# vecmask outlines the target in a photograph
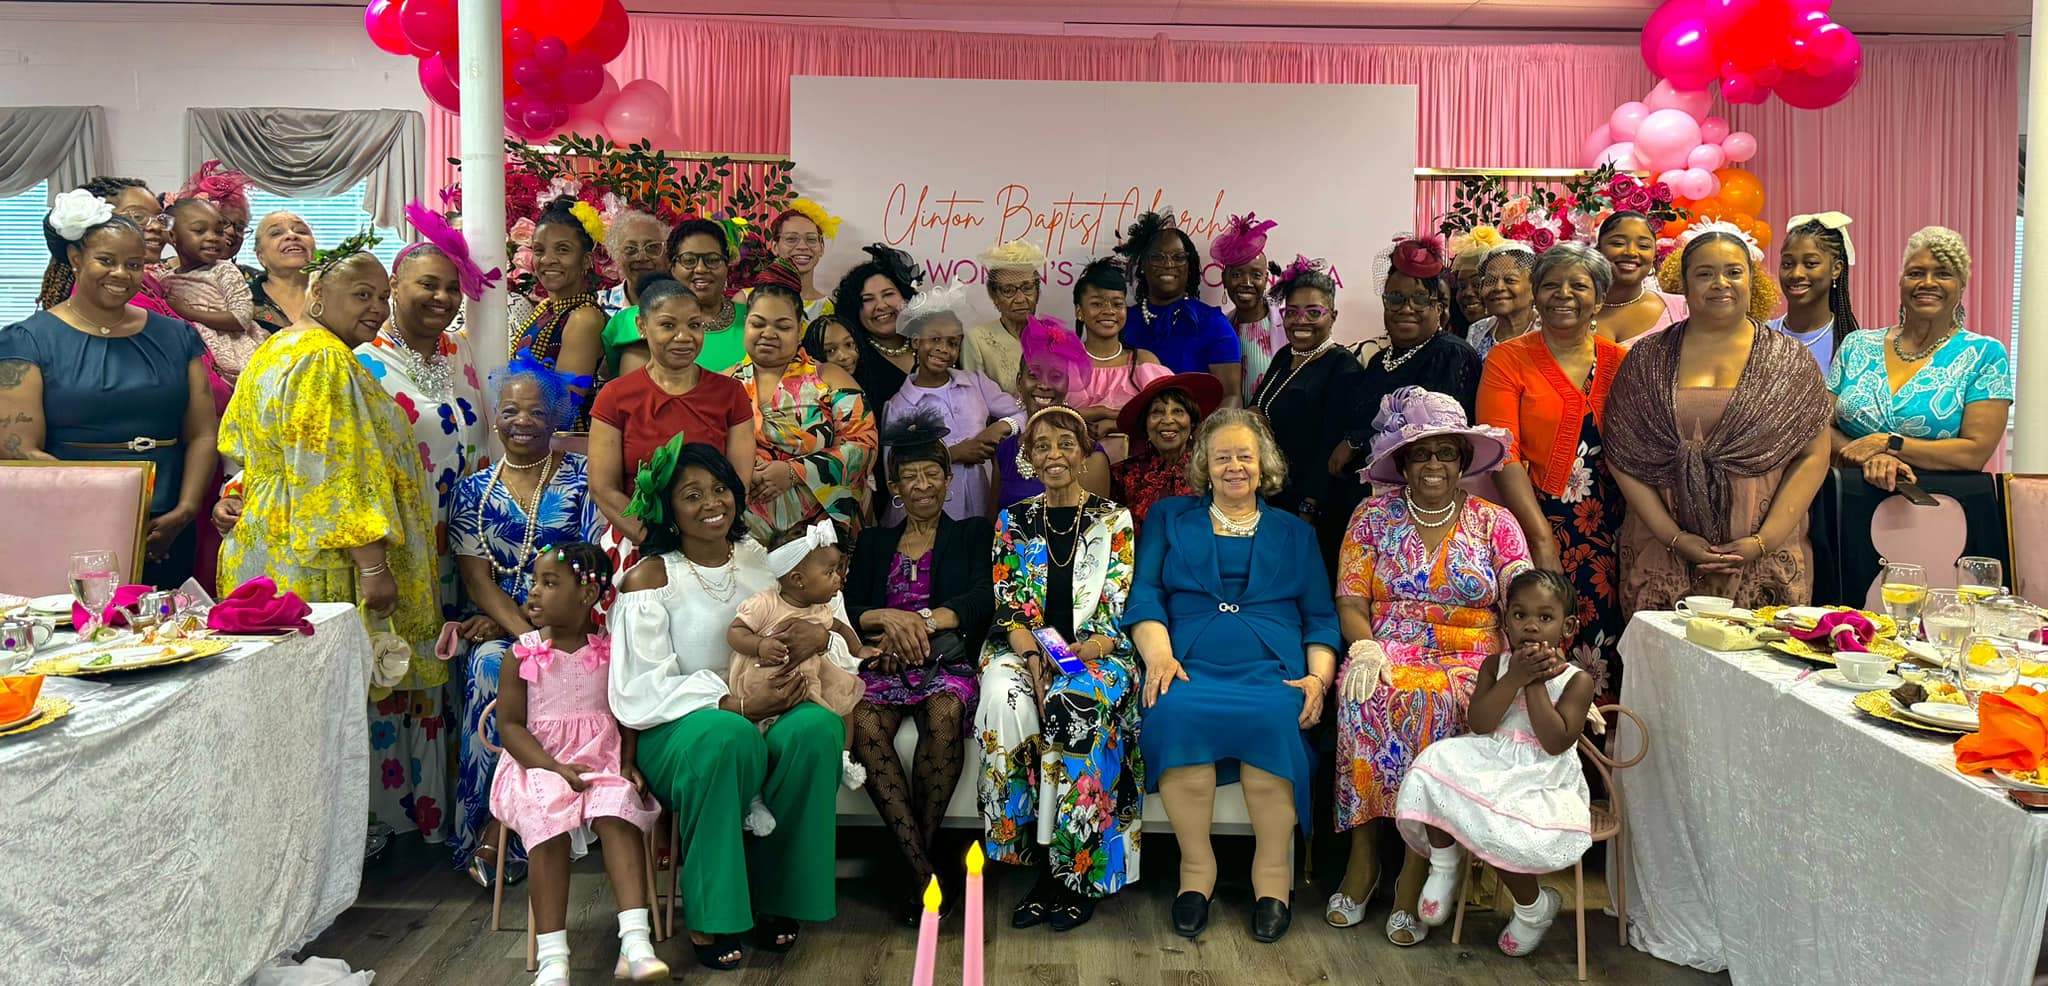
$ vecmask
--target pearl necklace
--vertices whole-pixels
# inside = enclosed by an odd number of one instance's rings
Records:
[[[401,371],[418,384],[422,393],[438,403],[451,403],[453,395],[452,368],[446,354],[438,351],[443,340],[436,340],[437,353],[431,357],[423,356],[403,339],[403,334],[396,328],[395,319],[386,322],[380,331],[381,341],[388,343],[393,360],[399,364]]]
[[[1323,343],[1307,353],[1289,350],[1296,358],[1293,366],[1285,377],[1280,379],[1278,386],[1268,389],[1264,383],[1273,379],[1270,373],[1262,380],[1258,397],[1253,404],[1259,412],[1270,420],[1271,406],[1297,375],[1311,363],[1329,351],[1334,345],[1334,339],[1326,339]]]
[[[1639,302],[1646,295],[1648,281],[1646,279],[1639,283],[1639,288],[1637,294],[1627,301],[1618,303],[1602,303],[1600,307],[1603,310],[1624,308]]]
[[[899,346],[892,348],[884,345],[874,336],[870,335],[869,340],[876,350],[884,356],[892,358],[899,357],[910,352],[912,346],[908,340],[904,340]]]
[[[1105,356],[1099,356],[1091,352],[1089,353],[1091,360],[1102,362],[1112,362],[1122,358],[1125,353],[1125,348],[1119,339],[1116,351],[1112,354]]]
[[[1383,361],[1383,368],[1389,372],[1397,369],[1412,359],[1422,350],[1431,344],[1440,333],[1433,333],[1429,338],[1397,354],[1390,347]]]
[[[1412,519],[1418,526],[1433,530],[1446,526],[1453,521],[1461,504],[1455,493],[1451,503],[1445,507],[1432,510],[1421,509],[1412,498],[1408,489],[1404,486],[1402,492],[1402,497]],[[1431,515],[1435,515],[1436,519],[1431,519]]]
[[[1241,537],[1252,537],[1258,529],[1262,515],[1255,508],[1248,520],[1240,521],[1231,518],[1219,509],[1213,502],[1209,508],[1211,518],[1226,536]]]
[[[684,564],[700,587],[708,594],[721,603],[730,601],[737,587],[738,574],[732,563],[732,553],[728,545],[727,561],[717,568],[727,576],[722,584],[718,584],[706,578],[701,567],[679,552]]]
[[[541,526],[537,516],[540,503],[553,477],[552,468],[540,476],[528,501],[522,504],[515,501],[523,510],[526,520],[522,541],[515,565],[510,567],[499,565],[493,557],[493,570],[501,577],[516,577],[527,570],[531,562],[537,534]],[[483,504],[489,502],[493,488],[500,484],[502,471],[508,464],[506,459],[500,458],[493,468],[477,509],[480,528]],[[552,466],[556,457],[551,451],[542,460],[523,466],[511,466],[516,470],[528,470],[540,466]]]

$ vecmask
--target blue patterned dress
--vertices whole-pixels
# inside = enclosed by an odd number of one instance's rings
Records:
[[[516,603],[523,605],[531,585],[530,560],[555,544],[581,540],[594,543],[604,524],[589,493],[586,458],[565,452],[538,506],[540,529],[535,532],[532,554],[521,558],[529,522],[522,507],[489,471],[474,473],[456,484],[449,524],[449,538],[455,555],[482,558],[494,565],[494,581]],[[500,662],[514,641],[508,638],[476,644],[466,663],[458,777],[451,843],[455,868],[466,867],[490,821],[489,796],[498,757],[478,742],[479,713],[497,698]],[[485,733],[492,745],[500,744],[494,721]],[[524,847],[518,847],[508,859],[524,858]],[[496,568],[516,569],[510,576]]]
[[[1895,393],[1891,391],[1886,362],[1888,327],[1855,331],[1844,338],[1827,375],[1828,388],[1836,397],[1836,425],[1850,440],[1880,433],[1935,440],[1958,438],[1966,405],[1985,400],[2013,401],[2013,382],[2006,347],[1996,339],[1966,331],[1955,331]]]

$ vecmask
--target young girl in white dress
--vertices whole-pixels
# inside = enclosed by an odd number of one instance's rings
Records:
[[[1514,916],[1497,941],[1502,952],[1515,957],[1532,952],[1561,910],[1561,895],[1555,889],[1538,887],[1536,876],[1568,868],[1591,847],[1589,793],[1575,748],[1594,696],[1594,680],[1566,661],[1561,644],[1576,628],[1576,593],[1570,580],[1556,573],[1533,569],[1513,579],[1505,596],[1504,622],[1510,650],[1483,661],[1468,709],[1468,734],[1434,742],[1417,756],[1397,795],[1396,827],[1413,850],[1429,856],[1429,874],[1422,891],[1418,916],[1425,925],[1440,926],[1451,916],[1465,848],[1493,866],[1514,900]]]

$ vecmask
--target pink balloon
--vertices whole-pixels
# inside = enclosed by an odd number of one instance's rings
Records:
[[[683,142],[681,136],[671,129],[664,129],[656,133],[648,134],[647,138],[652,148],[659,149],[679,149]]]
[[[1674,25],[1688,19],[1697,20],[1705,16],[1701,0],[1666,0],[1648,18],[1642,31],[1639,43],[1639,49],[1645,65],[1653,76],[1662,77],[1668,75],[1659,65],[1660,50],[1663,39]]]
[[[601,116],[587,112],[589,107],[586,105],[576,108],[571,115],[558,129],[558,133],[575,135],[585,137],[595,137],[605,134],[604,124]]]
[[[1697,168],[1687,168],[1674,186],[1674,190],[1683,197],[1696,200],[1708,198],[1717,191],[1718,181],[1712,172]]]
[[[1700,128],[1694,118],[1683,110],[1665,109],[1655,111],[1642,121],[1636,132],[1634,141],[1638,157],[1652,169],[1659,171],[1686,166],[1688,153],[1700,143]]]
[[[1618,170],[1635,170],[1641,167],[1636,148],[1632,142],[1623,141],[1613,144],[1601,151],[1593,163],[1595,167],[1611,164]]]
[[[621,89],[621,93],[638,93],[665,105],[669,102],[668,94],[665,88],[659,83],[643,78],[624,84]]]
[[[1683,183],[1684,169],[1669,169],[1661,172],[1657,175],[1655,181],[1663,184],[1672,189],[1675,195]]]
[[[621,88],[615,77],[607,69],[603,75],[602,87],[597,95],[588,102],[597,103],[606,102],[620,93]]]
[[[1702,143],[1693,148],[1687,159],[1688,167],[1712,172],[1726,165],[1726,154],[1719,145],[1708,143]]]
[[[1660,80],[1643,101],[1651,111],[1662,109],[1680,109],[1697,118],[1705,116],[1711,107],[1712,99],[1711,93],[1703,89],[1698,91],[1680,91],[1668,80]]]
[[[1616,140],[1633,140],[1640,124],[1650,113],[1650,109],[1643,103],[1636,100],[1618,105],[1612,112],[1609,119],[1610,134]]]
[[[1758,151],[1758,144],[1756,138],[1747,132],[1738,131],[1730,134],[1723,140],[1720,146],[1725,153],[1727,164],[1739,164],[1751,160]]]
[[[1596,167],[1600,152],[1613,143],[1610,125],[1603,123],[1590,134],[1582,144],[1581,160],[1589,167]]]
[[[515,60],[509,73],[511,80],[523,88],[530,89],[546,82],[548,74],[545,68],[534,58],[529,56]]]
[[[601,63],[606,63],[617,57],[624,49],[630,33],[630,23],[628,15],[621,0],[607,0],[595,26],[578,43],[579,49],[589,54]]]
[[[524,56],[532,53],[535,41],[532,32],[522,27],[513,27],[506,31],[504,49],[510,55]]]
[[[582,104],[596,97],[602,90],[605,79],[605,71],[593,56],[580,52],[572,53],[555,75],[555,83],[564,103],[572,105]]]
[[[414,47],[436,52],[454,46],[456,39],[456,13],[449,0],[404,0],[399,19],[404,38]]]
[[[534,45],[533,57],[543,65],[551,67],[559,65],[565,60],[568,52],[567,46],[560,37],[548,36],[537,40]]]
[[[531,86],[522,86],[522,94],[531,99],[543,102],[555,102],[558,96],[557,88],[551,80],[545,78]]]
[[[442,55],[437,54],[420,60],[418,67],[418,78],[423,90],[432,102],[449,112],[460,113],[459,86],[449,78]]]
[[[604,121],[607,134],[615,141],[629,142],[662,130],[667,124],[667,106],[641,91],[622,91],[620,95],[614,98],[606,109]]]
[[[1687,19],[1679,22],[1669,29],[1659,43],[1658,63],[1664,77],[1682,90],[1702,90],[1719,76],[1719,63],[1712,52],[1704,24],[1698,19]]]
[[[1702,143],[1711,144],[1720,144],[1732,130],[1727,120],[1717,116],[1707,116],[1700,121],[1701,137]]]
[[[402,55],[410,54],[411,50],[406,42],[400,21],[401,10],[398,5],[390,0],[371,0],[364,12],[364,25],[366,33],[375,46],[388,53]]]

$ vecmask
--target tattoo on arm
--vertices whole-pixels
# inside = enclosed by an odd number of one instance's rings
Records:
[[[0,390],[12,389],[19,386],[26,379],[29,369],[35,364],[19,360],[0,360]]]

